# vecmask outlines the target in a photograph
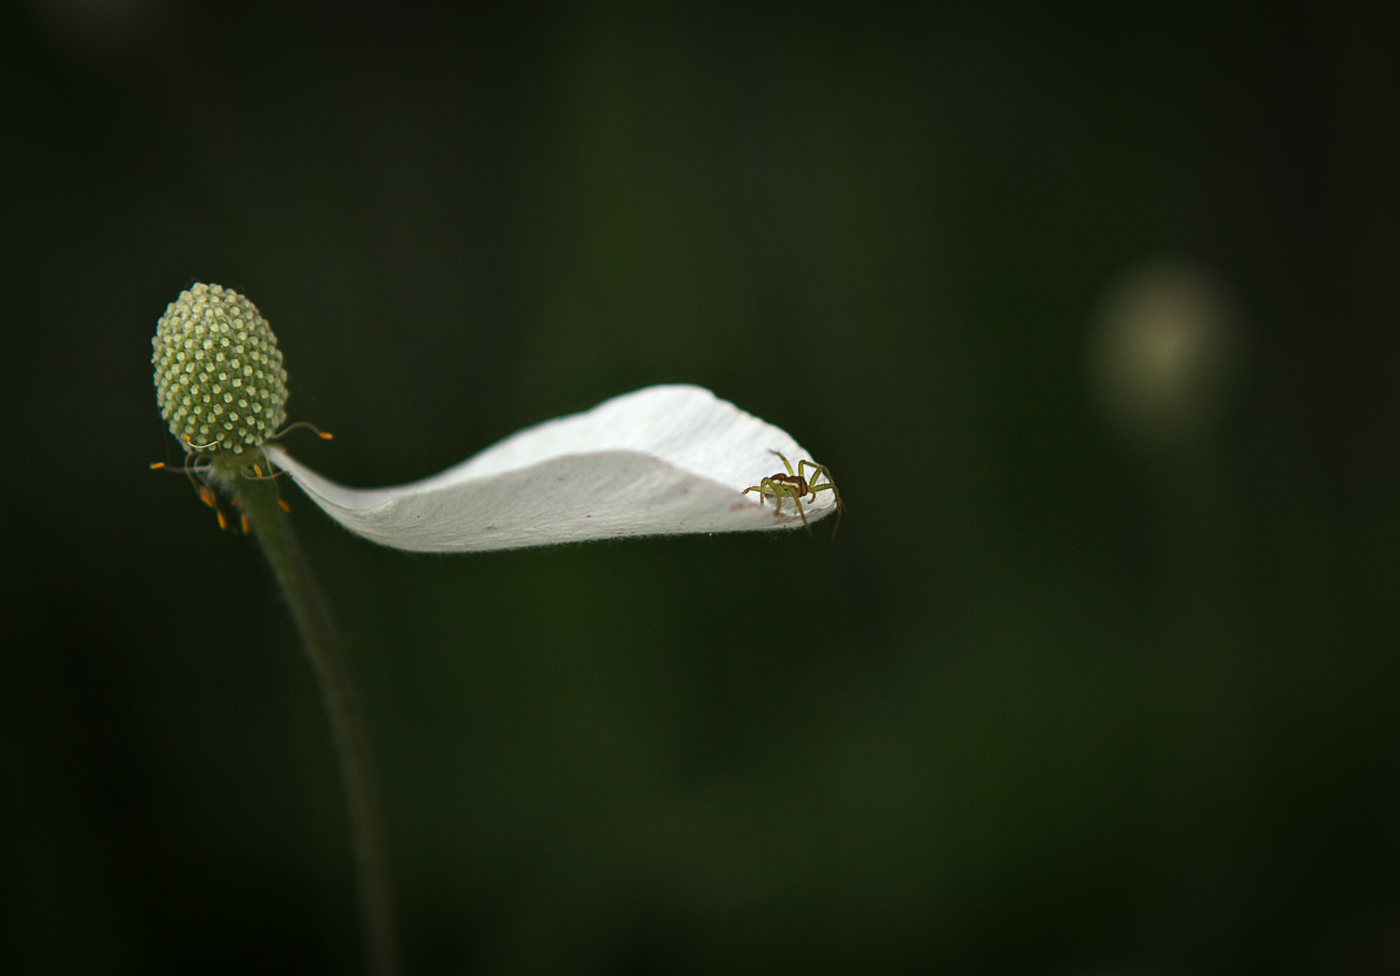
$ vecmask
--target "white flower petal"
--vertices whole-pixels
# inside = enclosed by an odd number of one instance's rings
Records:
[[[438,475],[403,486],[372,490],[349,489],[326,479],[270,444],[265,449],[272,462],[286,471],[318,506],[349,530],[383,544],[410,551],[482,551],[630,536],[793,528],[803,525],[788,498],[778,516],[771,498],[760,506],[757,493],[743,494],[743,490],[784,469],[772,451],[781,451],[793,465],[811,457],[785,431],[766,423],[695,385],[665,385],[646,388],[609,400],[586,412],[553,420],[526,429]],[[809,522],[831,513],[836,504],[832,491],[802,501]]]

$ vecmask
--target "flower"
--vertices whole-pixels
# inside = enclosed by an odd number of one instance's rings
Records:
[[[691,385],[660,385],[618,396],[582,413],[555,419],[527,428],[436,476],[397,487],[368,490],[346,488],[312,471],[270,442],[263,448],[269,460],[290,475],[315,504],[348,530],[384,545],[410,551],[439,552],[487,551],[622,537],[793,528],[805,524],[793,504],[765,505],[761,493],[744,494],[778,469],[777,451],[794,463],[811,457],[784,431],[745,412],[706,389]],[[833,490],[802,499],[807,522],[828,515],[839,506]]]

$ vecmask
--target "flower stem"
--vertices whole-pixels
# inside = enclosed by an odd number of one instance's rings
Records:
[[[247,477],[245,468],[239,471],[215,471],[216,476],[234,495],[242,514],[246,515],[286,596],[306,650],[317,675],[338,753],[348,806],[367,969],[371,976],[399,976],[400,966],[387,844],[367,729],[351,680],[344,650],[328,604],[298,542],[292,524],[280,506],[273,480]]]

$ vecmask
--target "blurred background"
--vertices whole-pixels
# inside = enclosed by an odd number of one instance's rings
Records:
[[[1375,5],[1279,4],[1263,19],[1216,4],[899,6],[500,5],[32,0],[0,6],[0,212],[8,449],[0,606],[0,969],[7,973],[356,973],[361,967],[344,808],[319,695],[270,575],[250,539],[222,532],[183,479],[147,470],[181,456],[155,409],[149,358],[156,318],[193,281],[220,282],[252,297],[277,331],[291,376],[290,414],[337,435],[288,439],[291,451],[332,478],[366,488],[429,476],[524,426],[657,382],[696,382],[790,432],[832,470],[850,509],[839,533],[647,540],[452,558],[409,556],[348,536],[293,492],[294,518],[342,620],[379,755],[411,974],[540,973],[1365,974],[1400,971],[1399,507],[1400,37]]]

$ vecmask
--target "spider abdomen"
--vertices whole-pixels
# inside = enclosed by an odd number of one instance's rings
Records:
[[[803,476],[795,475],[776,474],[771,476],[771,480],[785,484],[794,486],[794,495],[797,497],[802,497],[810,493],[806,480]]]

